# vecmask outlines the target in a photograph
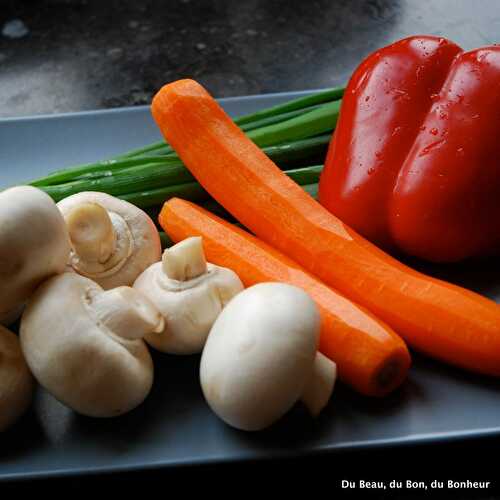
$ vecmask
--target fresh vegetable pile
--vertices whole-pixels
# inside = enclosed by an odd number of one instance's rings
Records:
[[[212,196],[239,221],[261,239],[290,257],[310,272],[355,302],[365,307],[394,329],[412,346],[437,358],[483,373],[500,376],[500,309],[497,304],[477,294],[423,275],[403,265],[368,242],[337,219],[281,172],[277,166],[236,126],[212,97],[198,84],[191,80],[182,80],[163,87],[153,100],[152,113],[162,132],[184,160],[185,164]],[[199,137],[196,142],[188,141],[191,136]],[[400,376],[396,365],[395,376]]]
[[[205,252],[210,261],[219,265],[229,267],[237,273],[246,287],[265,282],[283,282],[300,287],[312,297],[318,306],[322,322],[319,350],[337,363],[342,379],[361,393],[374,396],[382,396],[392,391],[402,382],[410,365],[410,356],[404,343],[390,328],[364,309],[327,286],[285,255],[243,230],[184,200],[172,199],[165,204],[160,216],[160,223],[171,238],[176,242],[195,235],[202,235]]]
[[[101,191],[125,200],[156,214],[167,199],[175,196],[205,204],[210,198],[209,194],[201,187],[170,146],[162,141],[143,148],[130,151],[113,159],[67,168],[30,183],[46,192],[57,202],[73,194],[85,191]],[[310,193],[317,194],[317,186],[327,148],[338,117],[343,88],[336,88],[301,98],[238,118],[234,120],[248,136],[295,181]]]
[[[454,260],[470,256],[497,253],[500,248],[500,175],[493,119],[500,110],[496,81],[500,81],[500,52],[496,46],[466,53],[450,41],[433,37],[411,37],[376,52],[362,63],[349,83],[340,111],[343,88],[331,89],[232,120],[206,90],[193,80],[180,80],[164,86],[153,99],[152,114],[167,142],[156,143],[105,161],[68,168],[0,194],[0,248],[3,278],[0,288],[0,323],[9,324],[20,316],[20,339],[1,326],[0,353],[8,352],[7,363],[0,357],[0,430],[11,425],[30,403],[34,379],[65,404],[81,414],[97,417],[117,416],[132,410],[147,397],[155,377],[149,347],[176,355],[201,353],[200,384],[207,403],[222,420],[241,430],[260,430],[276,422],[300,399],[314,417],[328,404],[337,377],[359,393],[380,398],[403,384],[411,364],[408,346],[440,360],[485,375],[500,377],[500,305],[475,293],[414,271],[373,244],[436,260]],[[159,234],[151,214],[166,233]],[[320,182],[320,203],[315,200]]]

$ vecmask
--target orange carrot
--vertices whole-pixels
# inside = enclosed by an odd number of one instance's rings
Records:
[[[163,134],[202,186],[235,217],[260,238],[289,256],[319,278],[376,315],[392,327],[413,347],[437,358],[477,372],[500,376],[500,307],[494,302],[470,291],[421,274],[400,263],[361,237],[320,205],[282,172],[235,124],[203,87],[191,80],[180,80],[162,88],[154,98],[152,106],[153,115]]]
[[[178,242],[190,236],[202,235],[205,253],[209,261],[234,270],[246,287],[260,282],[279,281],[298,286],[308,292],[318,305],[322,320],[320,342],[320,351],[337,363],[340,378],[364,395],[381,396],[387,394],[402,383],[410,365],[410,357],[405,343],[388,327],[364,310],[325,285],[287,257],[243,230],[221,219],[190,202],[174,198],[165,203],[159,217],[160,224],[174,242]]]

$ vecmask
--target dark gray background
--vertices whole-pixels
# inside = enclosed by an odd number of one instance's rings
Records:
[[[321,1],[250,0],[106,1],[88,0],[0,1],[0,116],[13,116],[95,109],[148,103],[154,91],[167,81],[186,76],[198,78],[217,96],[226,96],[320,88],[345,82],[362,57],[377,48],[404,36],[417,33],[438,34],[448,37],[468,48],[500,41],[500,3],[495,0],[435,0]],[[218,494],[228,493],[234,498],[244,491],[255,490],[260,496],[267,493],[270,485],[278,486],[283,492],[309,483],[308,497],[318,494],[341,497],[338,487],[340,479],[432,479],[461,478],[493,480],[498,489],[500,478],[497,456],[500,442],[497,438],[451,444],[345,453],[325,457],[239,466],[230,465],[84,479],[32,483],[24,486],[31,494],[52,491],[71,492],[86,488],[98,494],[105,488],[132,490],[139,487],[143,495],[175,495],[173,484],[187,494],[200,487]],[[1,34],[6,22],[19,18],[27,29],[17,31],[18,38],[10,38]],[[351,497],[404,498],[423,498],[422,492],[402,492],[397,495],[369,495],[358,490]],[[477,492],[451,492],[453,498],[497,499],[493,491]],[[23,491],[18,484],[12,491]],[[0,494],[8,489],[2,484]],[[235,479],[238,486],[230,486]]]
[[[33,1],[0,0],[0,30],[6,21],[19,18],[28,29],[23,37],[12,40],[0,34],[0,116],[6,116],[73,111],[148,103],[154,91],[167,81],[187,76],[197,78],[218,97],[319,88],[344,83],[361,59],[375,49],[402,37],[418,33],[445,35],[468,49],[500,40],[500,3],[496,0],[243,0],[148,0],[138,1],[58,0]]]

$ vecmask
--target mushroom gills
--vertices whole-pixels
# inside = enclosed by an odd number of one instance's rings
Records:
[[[161,256],[161,244],[159,234],[151,218],[142,210],[127,202],[102,192],[81,192],[61,200],[58,206],[67,224],[72,246],[72,250],[69,262],[70,268],[79,274],[90,278],[107,290],[122,286],[132,286],[137,276],[153,263],[159,261]]]

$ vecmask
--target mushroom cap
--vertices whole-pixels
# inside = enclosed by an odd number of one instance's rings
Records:
[[[18,337],[13,333],[4,327],[0,326],[0,432],[4,431],[20,417],[26,410],[32,401],[34,381],[26,363],[22,352]]]
[[[75,271],[91,279],[107,290],[120,286],[132,286],[137,276],[153,263],[159,261],[161,257],[161,243],[158,231],[154,223],[146,213],[132,204],[105,193],[97,192],[81,192],[63,199],[57,204],[65,220],[73,209],[84,203],[95,203],[106,209],[110,215],[118,216],[125,224],[133,239],[133,243],[130,254],[126,260],[110,269],[95,273]],[[72,251],[70,262],[74,255]],[[116,220],[112,221],[114,226]]]
[[[281,283],[262,283],[246,289],[235,297],[222,311],[209,334],[202,356],[200,368],[200,379],[203,392],[209,405],[218,416],[231,426],[250,431],[263,429],[281,418],[295,403],[300,397],[312,371],[319,339],[320,318],[315,304],[308,294],[296,287]]]
[[[70,252],[70,244],[65,223],[56,205],[48,195],[39,189],[29,186],[18,186],[0,192],[0,321],[6,324],[13,322],[21,311],[21,306],[30,296],[41,282],[52,275],[63,272]]]
[[[165,318],[165,330],[159,334],[154,333],[145,335],[145,340],[152,346],[160,351],[175,354],[192,354],[201,352],[211,328],[214,322],[222,310],[232,298],[243,290],[243,286],[239,278],[232,270],[207,263],[207,272],[193,279],[181,281],[171,279],[164,273],[161,261],[152,265],[141,274],[134,283],[134,287],[148,297]]]
[[[145,399],[151,388],[153,380],[153,363],[146,345],[143,340],[128,340],[117,335],[108,329],[95,315],[92,308],[93,297],[103,292],[102,288],[91,280],[74,273],[64,273],[45,282],[30,299],[21,319],[20,334],[22,348],[31,371],[40,384],[63,403],[81,414],[98,417],[109,417],[123,414],[137,406]]]

